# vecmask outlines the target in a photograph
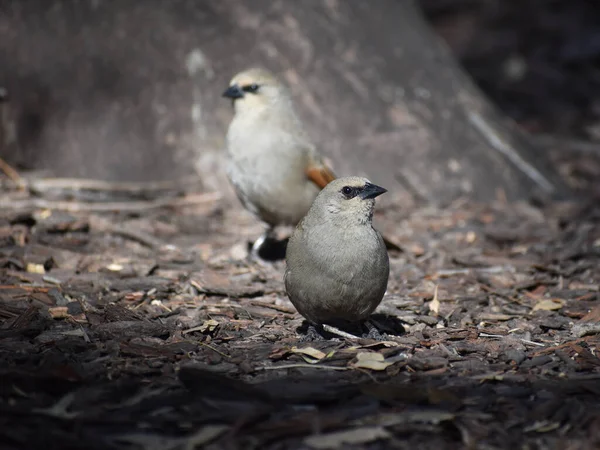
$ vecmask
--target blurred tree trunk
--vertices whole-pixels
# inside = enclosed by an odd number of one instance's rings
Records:
[[[198,170],[208,189],[218,189],[225,182],[222,169],[224,134],[231,115],[230,104],[219,97],[234,72],[258,64],[279,73],[295,95],[298,109],[316,143],[331,158],[337,174],[363,174],[392,190],[405,189],[415,196],[433,202],[446,202],[463,194],[484,201],[495,197],[501,189],[509,199],[525,198],[533,192],[562,195],[567,191],[545,154],[532,146],[525,137],[487,102],[425,22],[416,6],[409,0],[348,1],[330,0],[279,1],[197,0],[147,1],[4,0],[0,5],[0,86],[8,91],[13,141],[0,142],[0,157],[29,168],[50,169],[55,175],[138,180],[177,178]]]

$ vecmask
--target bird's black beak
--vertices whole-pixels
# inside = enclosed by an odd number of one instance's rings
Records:
[[[244,97],[244,93],[242,89],[236,84],[232,84],[234,85],[229,86],[227,90],[221,95],[224,97],[230,98],[233,100]]]
[[[359,194],[362,199],[373,199],[386,192],[387,192],[387,189],[381,187],[370,183],[366,183],[364,188],[360,194]]]

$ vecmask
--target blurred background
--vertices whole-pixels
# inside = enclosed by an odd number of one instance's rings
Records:
[[[421,0],[424,11],[436,32],[444,38],[465,69],[491,100],[541,144],[553,143],[550,149],[556,151],[555,158],[564,176],[570,177],[573,185],[593,187],[600,173],[600,50],[600,5],[593,1],[537,0],[515,1]],[[554,142],[548,135],[556,137]]]
[[[490,98],[523,127],[532,132],[542,132],[593,140],[599,140],[600,100],[600,5],[592,1],[540,0],[513,1],[421,0],[424,10],[435,29],[448,43],[467,71]]]
[[[397,190],[429,201],[448,200],[464,194],[481,199],[495,198],[501,188],[508,198],[520,198],[538,184],[513,162],[519,159],[538,171],[553,193],[565,193],[571,189],[593,193],[600,175],[600,89],[600,9],[595,1],[539,0],[422,0],[415,2],[396,0],[345,3],[338,0],[295,2],[288,1],[186,0],[159,1],[47,0],[3,0],[0,4],[0,157],[19,171],[36,171],[44,175],[134,181],[171,180],[198,175],[204,190],[228,190],[223,173],[224,136],[232,114],[231,105],[220,96],[235,72],[257,64],[277,72],[291,88],[300,114],[318,146],[330,157],[338,174],[362,173],[387,185],[398,182]],[[474,110],[495,130],[492,136],[468,123]],[[517,158],[490,149],[498,132]],[[532,134],[525,142],[519,129]],[[514,119],[516,130],[504,118]]]

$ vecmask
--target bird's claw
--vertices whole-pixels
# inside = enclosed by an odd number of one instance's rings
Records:
[[[363,336],[369,339],[377,340],[378,341],[382,341],[386,339],[384,337],[373,323],[367,320],[365,324],[369,332],[364,335]]]

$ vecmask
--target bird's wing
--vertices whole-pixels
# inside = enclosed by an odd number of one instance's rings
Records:
[[[330,182],[337,178],[329,167],[323,162],[321,158],[316,152],[314,148],[310,155],[308,165],[306,171],[307,178],[310,180],[321,189],[322,189]]]

